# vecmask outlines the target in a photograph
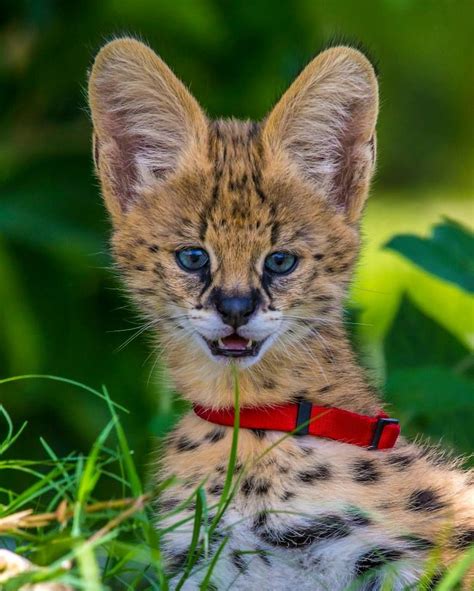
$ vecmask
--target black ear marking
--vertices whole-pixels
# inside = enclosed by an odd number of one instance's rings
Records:
[[[372,66],[376,75],[380,75],[379,60],[370,46],[359,39],[346,34],[342,34],[338,33],[333,35],[325,42],[320,45],[319,49],[314,53],[314,57],[324,50],[343,45],[351,47],[359,51],[368,59]]]

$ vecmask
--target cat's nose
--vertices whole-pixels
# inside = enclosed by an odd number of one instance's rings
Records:
[[[247,323],[250,317],[257,307],[257,299],[256,294],[249,294],[236,296],[220,294],[215,298],[215,306],[221,317],[224,323],[228,324],[236,329],[241,326]]]

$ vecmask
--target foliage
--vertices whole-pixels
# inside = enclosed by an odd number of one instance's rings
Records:
[[[8,414],[1,405],[0,412],[7,425],[7,434],[0,446],[0,473],[20,471],[27,474],[30,482],[20,493],[5,486],[0,487],[0,535],[3,545],[18,555],[27,556],[35,566],[8,579],[3,586],[4,591],[16,591],[26,584],[59,582],[90,591],[101,591],[107,589],[135,589],[165,591],[171,587],[180,590],[191,575],[201,574],[201,591],[212,589],[212,575],[220,556],[228,541],[232,526],[218,528],[222,518],[249,467],[245,466],[236,476],[235,470],[239,429],[239,387],[235,379],[234,405],[237,410],[232,442],[223,490],[217,504],[208,504],[203,481],[179,506],[159,517],[153,516],[153,505],[160,503],[160,494],[175,482],[171,477],[147,492],[141,481],[119,416],[124,410],[114,403],[105,388],[99,391],[75,382],[70,384],[105,401],[110,417],[87,455],[72,453],[60,458],[43,438],[41,442],[46,458],[40,461],[2,459],[3,455],[21,436],[24,426],[15,432]],[[161,547],[163,537],[187,523],[192,528],[191,542],[181,568],[173,570],[166,566]],[[433,589],[444,591],[454,590],[474,563],[474,554],[472,549],[464,553]],[[121,492],[119,498],[101,500],[95,495],[110,480],[116,480]],[[436,547],[427,564],[426,576],[416,589],[421,591],[429,580],[437,552]],[[53,376],[21,376],[10,380],[45,378],[65,383],[71,381]],[[260,459],[272,448],[291,434],[286,434],[255,461]],[[171,525],[164,525],[163,518],[176,517]],[[249,555],[253,553],[242,548],[242,553]]]
[[[406,234],[408,229],[418,235],[442,212],[464,220],[473,210],[462,194],[470,190],[472,150],[472,87],[468,71],[473,34],[473,5],[470,0],[442,0],[429,4],[401,0],[317,2],[302,0],[287,3],[204,0],[178,3],[167,0],[85,0],[79,3],[50,0],[5,0],[0,25],[0,321],[0,378],[25,373],[70,376],[72,381],[32,379],[4,382],[0,388],[0,400],[15,424],[29,423],[12,445],[11,434],[0,461],[8,463],[8,486],[1,485],[10,511],[31,507],[40,511],[58,508],[61,490],[71,506],[77,505],[80,486],[84,506],[119,498],[141,498],[151,437],[168,431],[183,408],[170,389],[156,353],[151,354],[132,311],[123,310],[124,301],[106,253],[109,230],[92,173],[89,126],[84,95],[88,68],[98,47],[111,36],[125,32],[139,35],[154,47],[191,88],[211,116],[262,117],[297,72],[321,46],[344,40],[361,42],[379,65],[382,101],[378,138],[378,176],[368,208],[369,238],[383,228],[392,234],[395,214],[404,234],[389,241],[390,252],[398,252],[418,266],[389,259],[397,271],[396,284],[387,282],[387,268],[373,254],[363,262],[371,272],[355,283],[354,293],[372,294],[370,313],[376,302],[383,309],[370,326],[354,324],[356,338],[363,334],[378,375],[384,375],[386,399],[410,436],[422,431],[436,440],[441,436],[458,451],[472,452],[473,438],[467,422],[473,411],[472,364],[467,345],[473,330],[472,306],[453,311],[465,315],[465,330],[453,327],[447,313],[456,292],[472,292],[472,233],[449,220],[437,225],[429,239]],[[54,564],[72,549],[85,548],[79,571],[69,576],[97,578],[97,567],[108,580],[123,576],[130,582],[148,561],[160,573],[159,537],[154,539],[144,512],[138,511],[112,531],[116,537],[90,544],[88,539],[127,508],[103,508],[98,514],[78,513],[74,544],[69,520],[21,537],[19,548],[42,564]],[[87,394],[74,383],[108,384],[122,410],[119,424],[102,398]],[[409,290],[398,306],[398,289],[403,283]],[[434,208],[433,186],[443,199]],[[202,514],[206,515],[205,502],[194,498]],[[107,441],[101,439],[106,424],[110,430]],[[399,308],[394,318],[388,300]],[[431,299],[445,304],[433,310]]]
[[[411,235],[403,235],[394,237],[386,246],[402,254],[428,272],[457,285],[469,292],[474,294],[474,233],[467,228],[456,222],[447,218],[443,223],[435,226],[431,238],[423,238]]]
[[[144,339],[133,311],[123,310],[124,300],[107,254],[109,229],[93,175],[90,154],[90,130],[84,93],[88,68],[98,47],[114,34],[135,33],[148,41],[189,85],[210,115],[262,117],[297,72],[321,46],[345,40],[363,43],[379,66],[382,100],[378,147],[378,179],[368,209],[379,204],[382,209],[369,229],[372,234],[387,224],[388,191],[395,191],[399,216],[412,227],[415,216],[422,226],[431,202],[430,187],[437,184],[443,192],[443,211],[452,214],[463,191],[470,181],[472,90],[467,72],[472,36],[472,2],[441,0],[426,7],[421,3],[391,0],[351,2],[338,0],[326,3],[303,0],[288,3],[203,0],[179,3],[168,0],[116,0],[69,2],[53,0],[4,0],[0,28],[0,120],[2,127],[0,142],[0,377],[26,373],[53,373],[91,384],[107,383],[119,402],[131,411],[122,418],[140,467],[145,465],[152,435],[160,435],[171,427],[180,408],[164,377],[164,371]],[[18,455],[34,460],[42,457],[38,437],[45,436],[60,455],[75,449],[85,454],[108,418],[104,408],[95,398],[80,396],[71,385],[33,381],[6,384],[0,397],[17,423],[28,420],[31,426],[17,444]],[[377,350],[391,314],[386,305],[382,316],[370,327],[359,326],[368,333],[371,349]],[[358,293],[384,289],[385,269],[379,268],[376,288],[360,281],[355,287]],[[420,205],[414,216],[407,208],[413,201]],[[16,487],[24,484],[16,475]]]
[[[397,315],[385,340],[386,376],[386,398],[397,410],[412,436],[422,433],[436,440],[443,438],[444,444],[469,454],[474,450],[474,433],[472,429],[472,415],[474,388],[474,359],[470,350],[446,329],[424,314],[405,296],[401,301]],[[474,286],[474,268],[468,258],[474,251],[474,239],[472,234],[460,224],[447,219],[443,224],[435,225],[432,239],[424,239],[413,236],[395,236],[386,246],[396,250],[436,275],[442,280],[454,281],[461,287]]]

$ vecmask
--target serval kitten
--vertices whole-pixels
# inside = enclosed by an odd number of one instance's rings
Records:
[[[232,366],[237,368],[242,407],[270,407],[300,400],[368,415],[376,415],[383,405],[355,358],[343,327],[343,302],[359,247],[359,221],[374,168],[379,86],[372,66],[363,54],[349,47],[335,47],[321,53],[305,68],[264,121],[209,120],[194,98],[157,55],[143,43],[127,38],[109,42],[98,54],[90,76],[89,94],[94,130],[94,161],[113,226],[112,248],[115,260],[136,303],[156,329],[174,386],[189,402],[213,409],[233,406]],[[259,459],[282,436],[282,432],[240,429],[237,468],[242,484],[219,524],[219,534],[229,538],[213,574],[212,588],[279,590],[406,589],[420,582],[427,589],[474,539],[473,478],[454,463],[441,461],[440,455],[402,440],[391,450],[373,450],[314,436],[288,437]],[[232,428],[212,425],[190,411],[178,424],[159,463],[160,478],[176,475],[179,483],[158,502],[166,526],[184,517],[171,511],[203,481],[211,507],[218,502],[231,444]],[[186,553],[193,529],[188,523],[170,533],[165,543],[171,564],[177,565]],[[183,589],[198,589],[205,573],[205,557]],[[431,580],[423,574],[432,549],[440,554]]]

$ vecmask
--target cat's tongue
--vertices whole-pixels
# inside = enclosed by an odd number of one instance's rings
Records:
[[[242,351],[246,350],[251,341],[242,337],[234,333],[234,334],[228,336],[224,338],[220,339],[220,343],[228,350],[235,351]]]

